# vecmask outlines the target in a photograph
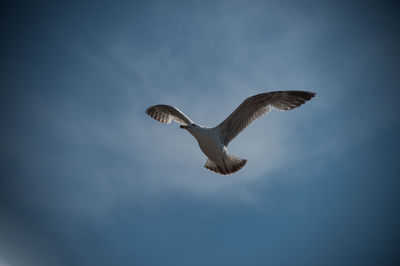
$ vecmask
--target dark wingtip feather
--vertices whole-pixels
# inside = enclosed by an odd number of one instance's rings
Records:
[[[290,94],[294,96],[303,98],[307,100],[311,99],[312,98],[316,95],[316,93],[307,91],[291,91]]]
[[[151,106],[147,108],[145,112],[147,114],[151,117],[157,121],[164,123],[168,123],[169,122],[168,117],[168,115],[162,113],[155,108],[158,106]]]

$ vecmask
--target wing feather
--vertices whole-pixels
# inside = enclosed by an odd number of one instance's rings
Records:
[[[156,120],[160,122],[168,124],[171,123],[171,120],[174,120],[182,125],[186,125],[194,123],[185,115],[185,114],[178,109],[172,106],[168,105],[155,105],[148,108],[147,108],[145,112],[150,116]]]
[[[239,106],[221,123],[217,126],[225,146],[245,128],[255,120],[260,117],[269,112],[272,108],[283,111],[292,109],[298,107],[315,96],[315,93],[306,91],[276,91],[272,92],[264,93],[252,96],[243,101]]]

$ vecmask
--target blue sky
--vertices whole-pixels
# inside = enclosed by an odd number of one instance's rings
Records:
[[[397,6],[389,3],[320,1],[108,1],[95,2],[71,1],[67,3],[3,3],[1,9],[1,90],[0,265],[323,265],[398,265],[399,220],[398,139],[399,131],[398,92],[399,46]],[[232,176],[219,176],[202,168],[207,158],[201,153],[194,138],[176,124],[162,125],[143,113],[148,106],[161,103],[177,106],[198,123],[207,126],[217,125],[248,96],[272,90],[307,90],[316,92],[317,96],[302,107],[289,112],[271,112],[241,133],[229,146],[230,153],[249,161],[244,169]]]

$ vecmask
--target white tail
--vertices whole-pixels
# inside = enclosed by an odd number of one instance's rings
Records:
[[[205,165],[204,166],[205,168],[222,175],[227,175],[232,174],[238,171],[244,167],[247,161],[247,160],[239,158],[229,154],[228,154],[222,160],[223,164],[222,165],[218,165],[214,162],[209,159],[207,160]]]

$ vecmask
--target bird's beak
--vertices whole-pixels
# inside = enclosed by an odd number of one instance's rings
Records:
[[[187,127],[188,126],[180,125],[180,128],[186,129]]]

